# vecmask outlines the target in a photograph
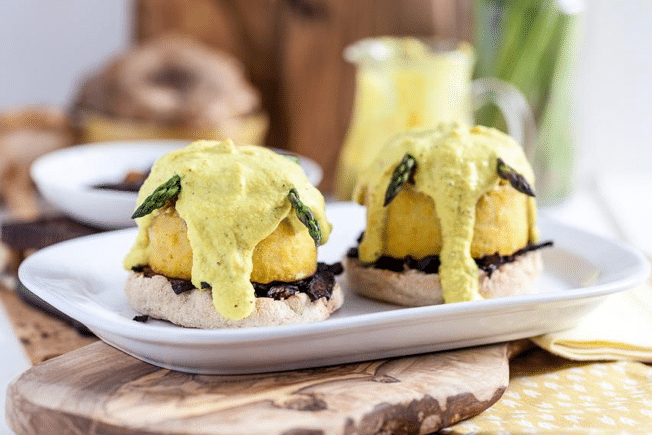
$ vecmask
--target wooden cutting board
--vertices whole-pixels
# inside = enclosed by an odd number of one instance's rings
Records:
[[[482,412],[500,398],[507,386],[509,373],[508,354],[511,348],[505,344],[327,367],[265,374],[220,376],[192,375],[159,368],[131,357],[101,342],[97,342],[34,366],[14,381],[7,390],[6,417],[11,428],[18,434],[73,433],[116,434],[211,434],[322,435],[339,434],[428,434]]]

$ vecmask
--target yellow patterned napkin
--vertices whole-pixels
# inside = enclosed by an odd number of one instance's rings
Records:
[[[652,362],[652,285],[648,283],[629,290],[610,295],[595,310],[584,317],[576,327],[569,330],[545,335],[532,339],[538,346],[510,361],[510,379],[509,386],[500,400],[485,412],[442,431],[449,435],[512,435],[528,433],[557,434],[630,434],[649,433],[652,426],[652,365],[646,363]]]
[[[652,286],[648,282],[630,290],[616,293],[609,296],[593,311],[586,315],[577,326],[569,330],[544,335],[531,339],[535,344],[555,354],[573,360],[592,361],[605,360],[627,360],[645,362],[652,362]]]
[[[652,427],[652,365],[631,361],[589,362],[572,361],[552,354],[538,348],[533,349],[515,358],[510,364],[510,381],[507,389],[500,400],[481,414],[441,431],[445,435],[472,435],[568,434],[574,435],[605,434],[649,434]]]

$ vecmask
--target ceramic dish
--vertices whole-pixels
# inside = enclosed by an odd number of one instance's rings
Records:
[[[49,247],[28,257],[20,266],[19,277],[24,285],[51,305],[84,324],[107,343],[142,360],[162,367],[194,373],[219,374],[247,373],[302,368],[398,356],[513,340],[573,327],[584,314],[596,307],[606,295],[636,286],[647,277],[649,266],[642,254],[625,246],[541,217],[540,226],[544,239],[553,239],[556,246],[543,251],[545,272],[539,284],[539,294],[416,308],[404,308],[362,298],[349,291],[341,279],[346,299],[343,308],[326,321],[316,323],[230,330],[202,330],[180,327],[155,319],[143,324],[132,320],[136,313],[129,307],[122,289],[127,273],[121,268],[121,260],[134,240],[135,230],[129,229],[81,238]],[[364,209],[349,202],[328,205],[327,214],[335,229],[328,243],[320,248],[320,260],[328,262],[338,261],[354,242],[364,225]]]
[[[136,205],[136,193],[94,188],[92,186],[103,183],[116,183],[122,181],[128,171],[147,171],[156,159],[163,154],[185,145],[190,141],[164,140],[126,141],[81,145],[60,150],[41,157],[34,162],[31,168],[31,176],[43,197],[56,208],[79,221],[102,228],[122,228],[136,225],[130,217]],[[322,171],[317,162],[299,155],[300,163],[312,184],[316,185],[321,181]]]

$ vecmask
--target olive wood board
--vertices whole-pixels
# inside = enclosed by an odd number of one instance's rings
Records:
[[[141,361],[98,341],[32,367],[11,383],[7,391],[6,418],[9,425],[18,435],[56,433],[133,434],[241,434],[264,433],[268,435],[395,434],[428,434],[478,414],[496,402],[506,389],[509,377],[509,358],[514,348],[507,343],[405,357],[293,371],[244,375],[195,375],[163,369]]]

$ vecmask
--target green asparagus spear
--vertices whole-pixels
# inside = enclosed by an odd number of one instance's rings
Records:
[[[405,155],[394,170],[389,184],[387,188],[383,205],[386,206],[390,203],[403,187],[408,180],[413,177],[414,172],[416,169],[416,160],[411,154],[407,153]]]
[[[497,170],[499,177],[508,181],[516,190],[529,196],[535,197],[534,191],[524,177],[520,174],[513,168],[506,164],[502,159],[498,158],[497,161]]]
[[[298,156],[285,152],[278,152],[278,154],[294,162],[295,163],[300,165],[300,160]]]
[[[297,189],[293,187],[288,191],[288,198],[298,218],[307,228],[310,235],[313,239],[317,247],[321,244],[322,234],[318,221],[316,220],[312,211],[309,207],[303,204],[299,197]]]
[[[181,180],[180,176],[175,174],[174,176],[154,190],[154,192],[146,198],[140,206],[136,209],[131,217],[133,219],[142,217],[163,206],[168,202],[177,198],[181,190]]]

